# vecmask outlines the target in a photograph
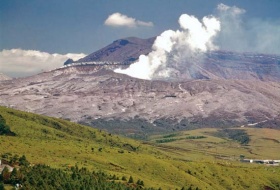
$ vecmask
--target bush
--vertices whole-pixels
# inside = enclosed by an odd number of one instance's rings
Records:
[[[128,183],[134,183],[134,181],[132,176],[130,176]]]
[[[4,190],[4,185],[1,181],[0,184],[0,190]]]
[[[19,165],[22,166],[28,166],[30,164],[27,160],[24,154],[23,156],[19,158]]]
[[[219,137],[223,137],[231,139],[236,141],[244,145],[249,143],[250,139],[248,135],[245,130],[237,129],[222,129],[224,130],[220,130],[214,135],[217,135]]]
[[[2,116],[1,114],[0,117],[0,135],[4,135],[15,136],[15,133],[11,131],[9,126],[7,125],[5,120]]]

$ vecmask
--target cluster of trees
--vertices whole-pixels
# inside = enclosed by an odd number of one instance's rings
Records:
[[[108,175],[103,172],[91,172],[85,168],[80,168],[80,169],[76,166],[66,170],[56,169],[50,167],[45,165],[40,165],[30,166],[29,162],[27,161],[25,156],[19,157],[17,155],[10,157],[10,165],[16,166],[11,173],[6,166],[0,175],[0,190],[4,190],[4,184],[10,184],[14,186],[18,186],[19,189],[24,190],[31,190],[50,189],[48,190],[56,189],[79,190],[102,190],[106,189],[115,190],[135,190],[139,189],[156,190],[152,188],[144,188],[144,182],[141,180],[134,181],[133,177],[131,175],[128,179],[124,176],[120,179],[114,175]]]
[[[77,166],[71,168],[70,171],[64,171],[60,169],[55,169],[45,165],[36,165],[32,167],[26,166],[22,167],[21,166],[19,170],[15,169],[8,175],[9,177],[6,176],[7,170],[3,171],[0,176],[0,190],[4,190],[4,184],[11,184],[15,186],[17,183],[17,189],[24,190],[46,190],[44,189],[53,190],[59,189],[72,190],[141,190],[163,190],[160,188],[155,189],[153,188],[145,188],[143,180],[139,180],[135,183],[131,175],[128,181],[125,176],[120,180],[115,176],[108,175],[102,172],[91,172],[84,168],[79,169]],[[182,187],[181,190],[200,190],[196,187],[188,186],[190,187]]]
[[[24,179],[24,175],[22,172],[15,167],[22,168],[29,167],[30,163],[29,163],[24,155],[20,157],[17,155],[15,155],[10,157],[9,162],[8,160],[9,165],[14,166],[14,168],[11,173],[7,167],[4,168],[0,174],[0,190],[4,190],[4,184],[11,184],[13,185],[20,184],[20,182]],[[9,158],[9,154],[5,154],[1,156],[3,157],[1,158]]]
[[[30,163],[29,162],[26,158],[26,156],[24,155],[20,157],[17,154],[13,155],[10,153],[5,153],[1,155],[1,158],[8,161],[9,165],[14,166],[29,166]]]
[[[172,142],[177,140],[181,140],[180,139],[172,138],[166,138],[162,139],[156,140],[156,143],[165,143]]]
[[[160,139],[156,140],[156,143],[166,143],[175,141],[179,140],[183,140],[185,138],[168,138],[171,137],[177,136],[177,134],[169,134],[171,135],[167,135],[163,136],[163,139]],[[197,139],[206,138],[205,136],[187,136],[186,139]]]
[[[217,136],[222,137],[228,138],[236,141],[244,145],[248,144],[250,140],[249,136],[246,132],[245,130],[239,129],[222,129],[224,130],[219,130],[216,134]]]
[[[22,183],[24,189],[61,189],[74,190],[81,189],[85,190],[90,189],[100,190],[105,189],[135,189],[132,187],[128,187],[125,183],[121,182],[116,182],[116,180],[111,179],[111,177],[102,172],[90,172],[85,168],[72,167],[70,172],[66,172],[59,169],[54,169],[44,165],[37,165],[31,168],[26,171],[26,175]]]
[[[11,131],[9,126],[7,125],[5,120],[2,116],[1,114],[0,117],[0,135],[4,135],[15,136],[15,133]]]
[[[198,139],[207,138],[205,136],[187,136],[186,139]]]

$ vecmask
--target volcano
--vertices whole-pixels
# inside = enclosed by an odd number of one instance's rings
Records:
[[[202,61],[194,63],[186,60],[189,65],[183,73],[182,77],[173,78],[162,80],[144,80],[113,72],[118,68],[126,68],[135,61],[142,54],[148,54],[152,49],[152,45],[155,38],[146,39],[132,38],[126,38],[115,41],[111,44],[75,62],[71,62],[61,68],[29,77],[0,82],[0,105],[11,107],[27,111],[66,119],[107,130],[111,132],[134,136],[155,133],[206,127],[238,127],[242,126],[280,128],[280,56],[263,54],[222,51],[210,51],[205,53]]]

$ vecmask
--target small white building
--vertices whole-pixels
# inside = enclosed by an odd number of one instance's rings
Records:
[[[253,163],[263,164],[270,165],[278,166],[280,164],[280,160],[267,160],[253,159],[243,159],[239,160],[242,162]]]

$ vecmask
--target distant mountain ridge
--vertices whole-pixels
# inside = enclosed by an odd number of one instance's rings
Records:
[[[280,56],[252,53],[241,53],[225,51],[213,51],[205,53],[203,59],[196,62],[185,59],[183,72],[178,71],[178,78],[165,80],[143,80],[116,73],[112,70],[120,67],[126,68],[141,54],[147,54],[151,51],[154,38],[144,40],[137,38],[127,38],[114,41],[112,44],[73,63],[69,63],[66,67],[29,77],[0,82],[0,105],[3,105],[41,114],[69,119],[73,121],[104,128],[117,133],[133,134],[168,131],[204,127],[246,126],[280,128]],[[108,64],[110,62],[116,64]]]
[[[120,62],[124,64],[129,64],[137,60],[141,54],[145,55],[152,51],[152,45],[155,39],[156,38],[142,39],[134,37],[130,37],[128,38],[120,39],[115,41],[111,44],[83,58],[76,61],[74,62],[94,62],[94,61],[98,62],[103,61],[116,62]]]
[[[199,60],[186,60],[177,69],[174,65],[173,69],[177,71],[176,79],[188,80],[199,79],[232,79],[251,80],[274,81],[280,81],[280,55],[269,55],[257,53],[244,53],[219,50],[220,51],[210,51],[203,54],[203,58]],[[119,67],[126,68],[134,62],[138,60],[139,56],[143,54],[146,55],[152,51],[152,45],[156,38],[142,39],[134,37],[120,39],[115,41],[111,44],[83,58],[76,61],[70,60],[65,61],[65,65],[79,65],[79,63],[86,64],[96,63],[101,64],[106,63],[115,64],[115,66],[111,66],[111,70]],[[171,75],[170,80],[175,79]]]

